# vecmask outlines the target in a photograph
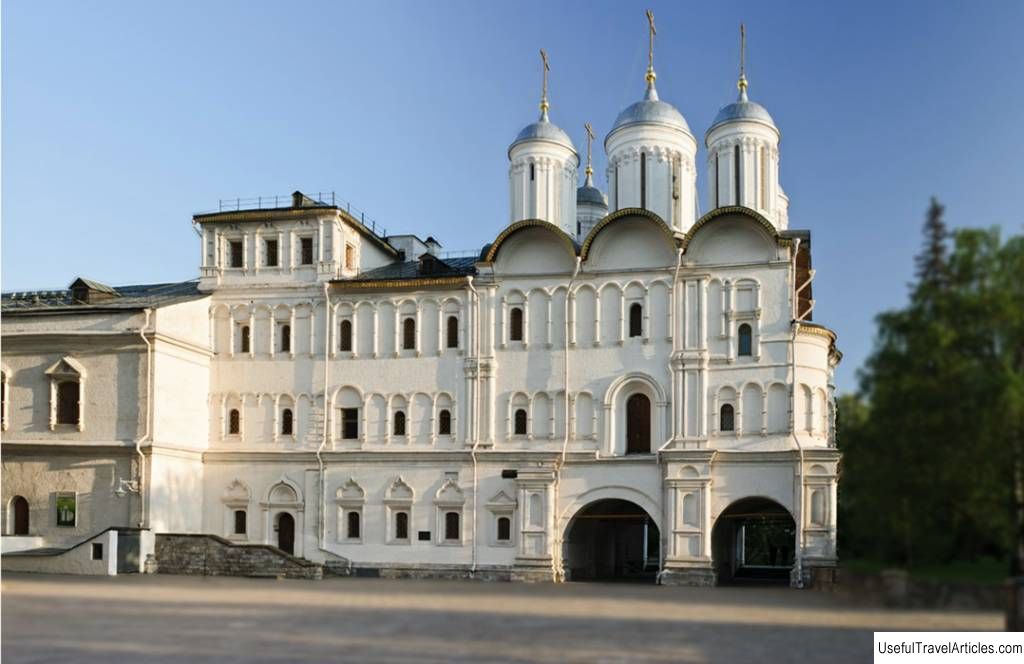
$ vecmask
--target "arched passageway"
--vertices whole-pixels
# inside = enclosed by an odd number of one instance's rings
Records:
[[[735,502],[719,515],[712,530],[712,553],[719,584],[764,583],[788,583],[794,561],[795,523],[789,512],[781,504],[766,498],[747,498]]]
[[[660,532],[654,520],[640,507],[634,503],[619,499],[604,499],[591,503],[579,511],[568,526],[564,544],[564,567],[568,581],[603,580],[621,580],[654,583],[660,564]]]

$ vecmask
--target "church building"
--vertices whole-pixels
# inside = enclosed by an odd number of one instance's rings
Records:
[[[200,243],[199,279],[181,283],[113,287],[79,277],[67,290],[5,293],[2,300],[2,478],[4,569],[39,569],[76,555],[70,571],[89,571],[109,532],[136,533],[106,569],[123,568],[128,549],[161,568],[161,540],[175,534],[210,538],[228,547],[257,547],[336,570],[388,576],[451,576],[547,582],[618,578],[701,585],[773,578],[798,586],[830,580],[836,563],[837,465],[833,372],[841,358],[833,331],[813,321],[811,233],[791,228],[779,168],[780,131],[766,109],[750,99],[742,72],[737,100],[723,108],[703,134],[706,162],[697,164],[698,138],[678,109],[658,95],[654,65],[652,20],[650,61],[639,100],[618,113],[605,138],[607,192],[595,186],[589,142],[580,186],[581,157],[570,137],[552,121],[545,81],[539,115],[508,146],[508,219],[495,221],[493,241],[470,255],[447,255],[433,237],[387,234],[329,196],[303,194],[239,204],[191,219]],[[698,171],[703,172],[707,213],[699,214]]]

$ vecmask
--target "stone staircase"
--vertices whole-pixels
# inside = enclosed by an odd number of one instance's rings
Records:
[[[156,572],[162,574],[317,579],[323,579],[324,569],[322,565],[291,555],[276,547],[264,544],[248,544],[232,542],[219,536],[202,534],[157,534],[155,552]],[[340,566],[335,560],[331,567]]]

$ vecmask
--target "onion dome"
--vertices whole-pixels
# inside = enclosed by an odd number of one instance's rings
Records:
[[[541,141],[556,144],[569,149],[575,153],[576,149],[567,133],[557,126],[549,121],[546,100],[542,105],[542,110],[539,120],[523,128],[509,147],[509,155],[515,147],[527,141]]]

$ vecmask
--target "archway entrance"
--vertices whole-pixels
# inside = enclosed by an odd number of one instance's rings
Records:
[[[795,523],[789,512],[781,504],[766,498],[747,498],[735,502],[720,514],[712,530],[712,553],[719,584],[742,583],[788,583],[791,570],[794,564]]]
[[[294,519],[290,513],[283,512],[277,515],[277,528],[278,548],[289,554],[294,555],[294,547],[295,525]]]
[[[607,499],[594,502],[582,509],[573,519],[567,531],[564,547],[564,566],[568,581],[597,580],[622,580],[654,583],[660,564],[660,532],[652,518],[640,507],[634,503],[618,499]]]
[[[29,505],[27,500],[22,496],[15,496],[11,501],[12,535],[29,535]]]
[[[628,398],[626,405],[626,424],[627,454],[647,454],[651,453],[650,436],[651,431],[650,402],[648,397],[642,394],[634,394]]]

